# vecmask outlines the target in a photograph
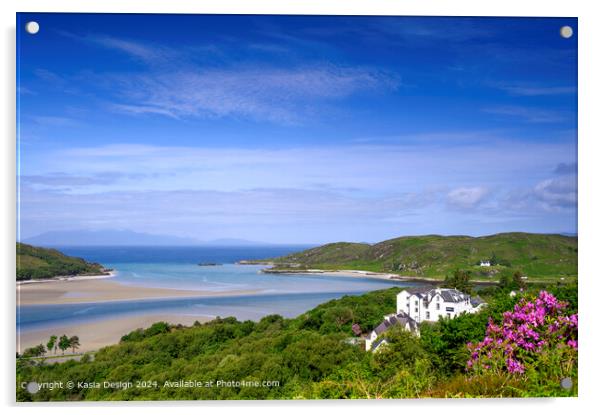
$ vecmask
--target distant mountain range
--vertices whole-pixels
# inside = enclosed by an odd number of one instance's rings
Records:
[[[77,230],[73,231],[51,231],[32,237],[24,239],[22,242],[38,246],[52,247],[69,246],[266,246],[271,244],[263,242],[227,238],[204,241],[192,238],[142,233],[125,230],[104,230],[98,231]]]

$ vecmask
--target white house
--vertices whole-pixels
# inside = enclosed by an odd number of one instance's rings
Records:
[[[437,321],[441,317],[454,318],[462,313],[473,313],[479,311],[485,303],[477,297],[472,297],[455,289],[441,288],[432,288],[430,289],[416,289],[404,290],[397,295],[397,313],[403,312],[419,323],[425,321]]]
[[[406,289],[397,294],[397,314],[386,315],[382,323],[374,329],[366,339],[365,345],[367,351],[375,351],[388,341],[382,334],[394,325],[399,325],[419,336],[419,323],[425,321],[436,322],[440,317],[447,318],[454,318],[463,313],[473,313],[481,310],[485,303],[478,297],[472,297],[455,289],[439,288]]]
[[[480,266],[483,267],[489,267],[491,266],[491,262],[489,261],[480,261]]]
[[[402,312],[402,313],[393,314],[385,316],[383,322],[372,331],[366,339],[365,343],[366,351],[375,351],[387,342],[386,338],[382,337],[377,340],[378,337],[393,326],[399,325],[409,331],[419,334],[417,323],[406,314]]]

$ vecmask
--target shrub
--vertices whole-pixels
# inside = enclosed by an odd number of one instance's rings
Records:
[[[578,320],[578,314],[565,315],[564,311],[567,306],[566,302],[558,301],[552,294],[542,290],[536,299],[522,298],[513,310],[503,313],[503,320],[501,324],[497,324],[490,319],[484,340],[476,344],[468,343],[468,348],[472,355],[467,363],[468,369],[478,373],[485,371],[504,372],[519,374],[524,374],[527,368],[536,366],[540,357],[558,353],[574,355],[575,359],[567,359],[571,361],[576,360]],[[572,367],[566,368],[569,372]]]

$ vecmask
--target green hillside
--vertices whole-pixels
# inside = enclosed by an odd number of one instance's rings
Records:
[[[548,234],[504,233],[482,237],[456,236],[442,236],[434,235],[401,237],[381,242],[373,245],[353,243],[333,243],[274,259],[275,270],[312,268],[319,269],[353,269],[380,272],[389,272],[407,276],[437,278],[442,278],[457,269],[468,270],[472,272],[473,277],[482,279],[496,278],[505,273],[520,271],[530,278],[577,277],[577,251],[578,241],[576,237]],[[492,267],[480,267],[480,261],[492,261]]]
[[[20,243],[16,243],[17,256],[16,260],[17,268],[16,276],[17,280],[44,279],[59,276],[84,275],[95,275],[107,272],[102,265],[95,263],[90,263],[80,258],[71,257],[63,254],[57,250],[37,247]]]

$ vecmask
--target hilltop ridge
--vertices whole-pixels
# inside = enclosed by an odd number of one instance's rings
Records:
[[[577,277],[577,264],[578,238],[556,234],[539,234],[514,232],[477,237],[460,235],[454,236],[431,235],[398,237],[374,244],[342,242],[331,243],[281,257],[268,259],[274,266],[275,271],[289,269],[293,270],[312,269],[334,270],[346,269],[393,273],[406,276],[436,278],[442,278],[457,269],[471,270],[475,277],[494,277],[506,272],[520,271],[529,277],[538,278]],[[490,263],[490,266],[480,266],[481,261]]]

